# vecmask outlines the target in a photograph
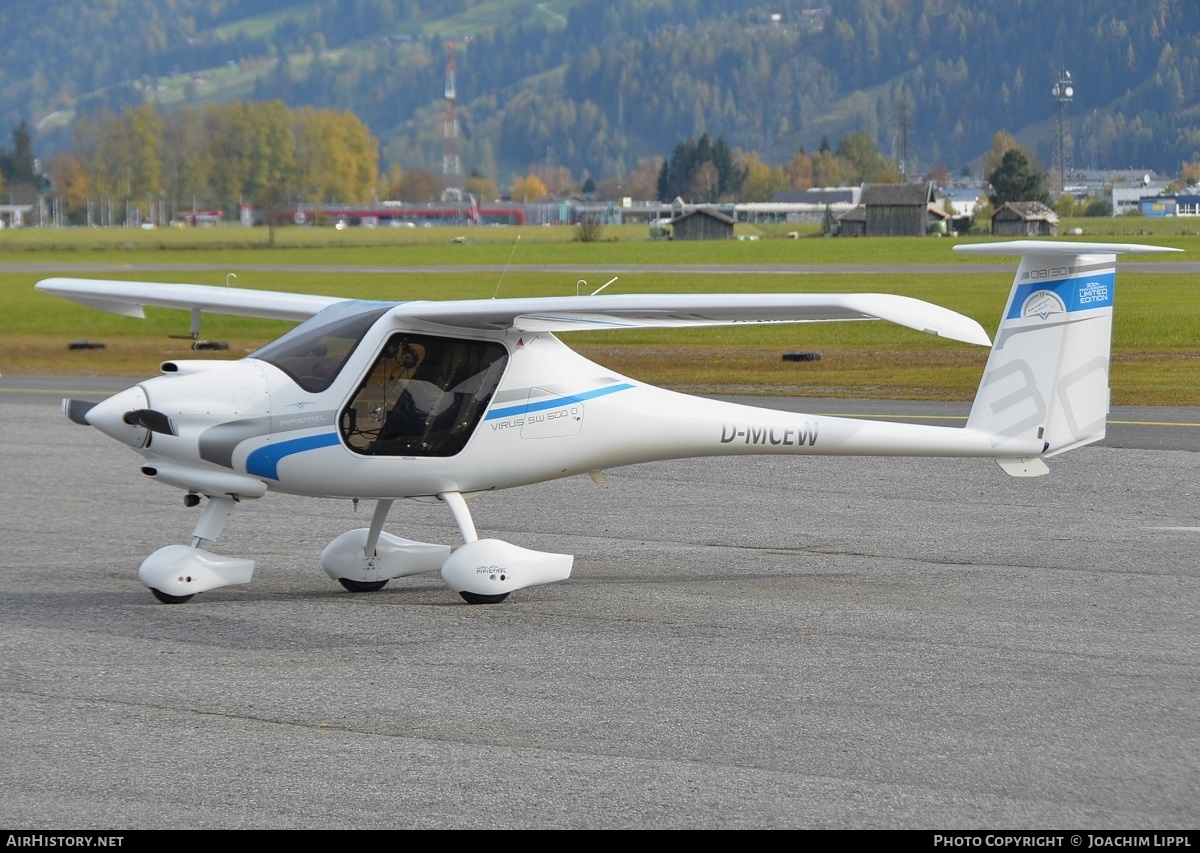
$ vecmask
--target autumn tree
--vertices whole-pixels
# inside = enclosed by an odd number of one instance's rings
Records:
[[[378,144],[365,125],[353,113],[307,108],[292,111],[279,100],[265,103],[236,102],[210,105],[201,110],[187,106],[161,114],[152,103],[125,109],[119,115],[107,109],[77,121],[71,150],[87,178],[90,194],[106,200],[115,220],[124,213],[125,204],[113,205],[112,200],[140,205],[155,201],[167,201],[175,207],[196,204],[232,208],[240,202],[263,208],[284,207],[299,200],[362,203],[375,198],[378,178]]]
[[[773,167],[760,161],[757,154],[752,153],[743,159],[743,165],[746,171],[746,176],[741,188],[741,200],[745,202],[769,202],[773,200],[775,193],[788,189],[791,183],[787,171],[782,167]]]
[[[622,178],[608,178],[599,182],[596,195],[598,199],[606,201],[617,201],[626,197],[643,201],[657,198],[657,180],[664,160],[660,157],[641,159],[637,168]]]
[[[818,152],[812,159],[812,186],[819,187],[845,186],[851,165],[845,162],[830,150],[826,148]]]
[[[364,124],[352,113],[304,107],[296,112],[294,118],[295,162],[297,173],[295,185],[300,196],[311,203],[339,202],[344,203],[360,203],[372,200],[378,175],[378,145]]]
[[[83,165],[74,154],[60,150],[49,157],[43,169],[51,181],[55,192],[62,199],[65,214],[68,220],[75,224],[84,224],[87,220],[87,206],[91,191],[90,181]]]
[[[531,163],[526,170],[526,175],[536,177],[544,188],[543,195],[550,194],[557,196],[565,196],[570,194],[576,189],[578,185],[570,170],[562,165],[546,163]]]
[[[511,191],[511,196],[514,201],[525,202],[538,200],[546,196],[548,191],[545,186],[536,175],[527,175],[514,182]]]
[[[794,190],[805,190],[810,188],[814,185],[813,166],[813,160],[802,150],[797,152],[784,168],[789,180],[790,188]]]
[[[928,182],[932,182],[935,186],[944,187],[950,183],[950,173],[948,167],[943,164],[939,164],[930,168],[924,175],[922,179]]]
[[[91,191],[106,201],[113,220],[124,220],[127,202],[142,208],[160,197],[162,171],[159,149],[162,132],[161,118],[153,105],[145,104],[137,108],[125,107],[119,115],[111,110],[101,110],[92,121],[81,119],[76,124],[72,150],[86,173]]]
[[[442,179],[431,171],[418,169],[406,171],[403,175],[395,193],[400,200],[410,203],[423,204],[439,200],[444,188]]]
[[[996,132],[993,136],[991,149],[983,156],[983,163],[982,174],[986,175],[1000,167],[1005,154],[1009,151],[1020,147],[1014,136],[1006,131],[1002,130]],[[1030,152],[1025,151],[1027,159],[1033,160]]]
[[[384,199],[390,198],[397,193],[404,174],[402,167],[396,163],[392,163],[377,177],[376,190],[377,197]]]
[[[492,200],[498,198],[500,192],[495,182],[473,169],[471,174],[467,178],[464,184],[464,190],[478,200]]]
[[[841,160],[850,164],[851,168],[846,177],[848,183],[857,184],[865,182],[890,183],[899,181],[899,174],[894,163],[879,152],[874,138],[864,130],[843,135],[834,152]]]
[[[160,159],[162,166],[162,188],[173,208],[205,209],[217,203],[210,181],[213,165],[211,152],[204,132],[205,117],[201,111],[191,106],[183,106],[163,114],[160,147]]]
[[[205,114],[206,134],[215,168],[211,177],[213,187],[219,198],[229,205],[239,201],[261,205],[277,197],[282,189],[294,188],[296,171],[294,137],[291,113],[280,100],[266,103],[233,102],[229,104],[209,106]]]

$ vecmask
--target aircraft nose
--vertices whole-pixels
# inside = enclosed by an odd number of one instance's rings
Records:
[[[140,387],[136,386],[118,393],[95,405],[84,416],[86,422],[118,441],[133,447],[145,447],[148,430],[139,424],[126,422],[125,417],[126,412],[148,409],[148,401],[145,393]]]

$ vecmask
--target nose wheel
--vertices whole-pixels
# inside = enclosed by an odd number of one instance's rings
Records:
[[[495,594],[480,594],[469,592],[464,590],[459,593],[461,597],[467,604],[476,605],[501,603],[508,597],[509,593]]]
[[[164,604],[183,604],[190,600],[194,594],[182,595],[178,596],[165,593],[151,586],[150,591],[158,601]]]
[[[359,581],[344,577],[339,577],[338,581],[341,586],[348,591],[354,593],[366,593],[379,591],[386,586],[388,580],[373,581],[369,582],[363,581]]]

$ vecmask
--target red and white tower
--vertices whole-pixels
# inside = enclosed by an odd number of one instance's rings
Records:
[[[458,120],[456,110],[456,96],[454,46],[452,42],[446,44],[447,58],[446,64],[445,107],[443,126],[443,181],[446,189],[461,192],[463,184],[462,177]]]

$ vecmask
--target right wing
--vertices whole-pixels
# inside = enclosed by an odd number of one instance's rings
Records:
[[[455,329],[501,330],[510,328],[532,332],[563,332],[604,329],[663,328],[866,320],[882,319],[920,331],[979,345],[991,345],[987,334],[976,321],[943,307],[917,299],[891,294],[865,293],[808,294],[782,293],[774,294],[634,294],[404,302],[404,316]],[[252,317],[304,321],[328,306],[350,300],[334,297],[203,285],[55,278],[38,282],[36,289],[94,308],[136,318],[144,317],[143,305]]]

